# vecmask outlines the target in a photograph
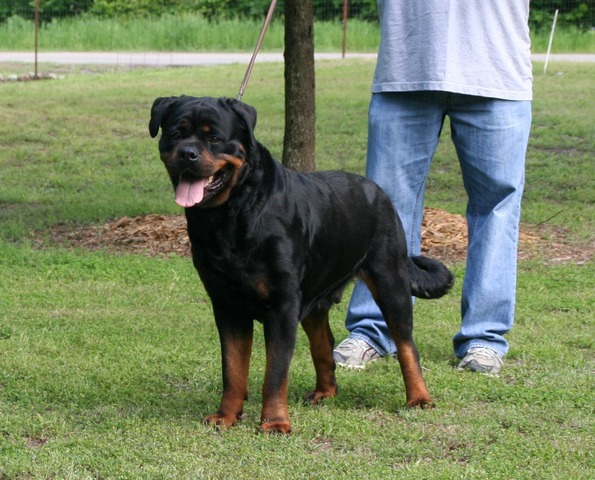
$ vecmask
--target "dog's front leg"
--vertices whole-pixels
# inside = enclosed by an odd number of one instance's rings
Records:
[[[264,328],[266,348],[266,370],[263,388],[263,403],[260,428],[263,432],[288,434],[292,431],[287,408],[287,400],[288,378],[290,363],[294,352],[297,334],[297,315],[279,315],[264,321]]]
[[[214,425],[223,426],[228,428],[234,425],[241,419],[243,412],[243,404],[247,397],[248,391],[248,377],[253,338],[253,320],[240,319],[219,313],[215,307],[215,315],[221,343],[222,359],[223,391],[221,402],[217,412],[204,418],[204,423]]]

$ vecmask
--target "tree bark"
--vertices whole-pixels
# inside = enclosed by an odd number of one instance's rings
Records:
[[[312,0],[285,0],[285,126],[282,163],[289,168],[302,172],[315,170],[315,83],[314,60],[314,25]]]

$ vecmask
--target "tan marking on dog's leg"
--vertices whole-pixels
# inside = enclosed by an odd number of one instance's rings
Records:
[[[337,392],[337,385],[335,375],[335,363],[332,356],[332,352],[334,341],[328,320],[328,312],[323,312],[311,315],[302,321],[302,325],[308,337],[310,345],[310,349],[316,373],[316,384],[315,389],[304,396],[303,400],[311,404],[315,404],[319,401],[324,398],[334,397]]]

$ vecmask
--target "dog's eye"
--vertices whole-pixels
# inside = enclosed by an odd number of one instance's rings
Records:
[[[218,137],[214,135],[209,135],[206,139],[208,143],[214,144],[218,144],[221,143],[222,140]]]
[[[177,140],[180,139],[181,135],[179,131],[175,131],[170,134],[172,135],[170,135],[173,140]]]

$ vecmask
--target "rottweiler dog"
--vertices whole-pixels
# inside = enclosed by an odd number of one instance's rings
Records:
[[[421,372],[417,351],[412,335],[413,328],[411,295],[423,298],[437,298],[445,294],[453,284],[453,276],[442,263],[422,256],[408,257],[404,231],[389,198],[375,183],[357,175],[339,171],[299,173],[283,167],[254,136],[257,115],[253,107],[233,99],[181,96],[155,99],[148,130],[153,138],[162,130],[158,150],[175,190],[175,201],[185,209],[194,265],[211,300],[222,349],[223,394],[218,410],[204,419],[205,423],[230,427],[242,417],[252,348],[254,319],[262,323],[266,348],[266,363],[260,429],[266,432],[290,433],[291,427],[287,406],[288,373],[300,322],[307,335],[316,374],[316,386],[303,400],[313,404],[338,392],[332,353],[334,342],[328,319],[329,308],[340,300],[343,288],[356,275],[366,283],[381,310],[396,344],[409,407],[432,407],[432,401]]]

